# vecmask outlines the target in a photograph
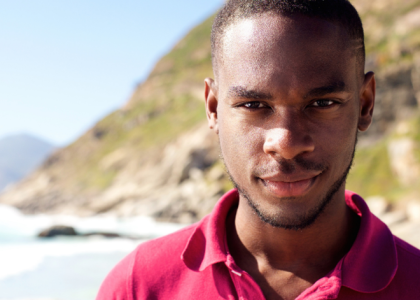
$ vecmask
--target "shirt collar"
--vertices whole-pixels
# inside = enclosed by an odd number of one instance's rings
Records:
[[[231,208],[238,203],[239,199],[238,193],[235,188],[224,195],[222,197],[215,206],[212,213],[199,222],[189,239],[185,248],[181,256],[181,258],[190,269],[197,271],[202,271],[210,265],[220,262],[227,262],[227,250],[225,247],[225,240],[226,228],[225,224],[227,216]]]
[[[391,282],[395,275],[398,267],[397,251],[393,235],[387,226],[375,216],[370,211],[364,200],[358,195],[350,191],[346,191],[346,204],[362,217],[359,231],[355,241],[349,252],[343,257],[342,274],[342,284],[347,287],[360,292],[370,293],[379,291],[383,289]]]
[[[346,191],[345,197],[347,205],[361,217],[360,229],[355,241],[350,250],[337,265],[331,273],[339,277],[342,285],[357,291],[367,293],[377,292],[383,289],[392,281],[398,267],[397,253],[393,235],[385,224],[372,214],[362,198],[353,192]],[[226,234],[225,223],[229,211],[239,200],[238,192],[234,189],[225,194],[217,203],[212,213],[199,222],[189,239],[181,257],[188,268],[197,271],[202,271],[210,265],[221,262],[226,262],[228,257],[224,239]]]

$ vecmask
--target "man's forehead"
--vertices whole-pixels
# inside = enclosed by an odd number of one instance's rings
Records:
[[[335,44],[335,46],[348,47],[351,40],[343,27],[320,18],[304,16],[299,14],[291,16],[280,15],[272,13],[266,13],[250,18],[240,19],[227,27],[222,39],[222,52],[225,54],[239,45],[257,48],[265,48],[278,46],[279,41],[282,47],[286,47],[290,44],[300,44],[304,43],[307,45],[313,43]]]
[[[226,29],[224,36],[223,45],[218,58],[219,72],[219,79],[223,81],[228,78],[243,81],[235,83],[241,85],[248,85],[247,81],[253,79],[254,83],[259,84],[268,81],[273,74],[286,73],[301,78],[309,78],[317,76],[327,68],[330,73],[335,69],[340,69],[339,65],[348,63],[352,55],[349,39],[344,29],[339,26],[320,19],[303,16],[288,17],[271,14],[264,14],[258,17],[240,20]]]

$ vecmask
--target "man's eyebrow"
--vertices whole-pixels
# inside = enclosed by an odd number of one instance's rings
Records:
[[[324,96],[328,94],[342,92],[346,91],[346,87],[344,82],[342,81],[337,81],[324,86],[315,88],[311,90],[306,94],[305,94],[304,98],[319,97],[320,97]]]
[[[234,98],[242,98],[254,100],[270,100],[274,98],[271,94],[255,90],[247,90],[245,87],[241,86],[234,86],[229,88],[228,92],[228,96]]]

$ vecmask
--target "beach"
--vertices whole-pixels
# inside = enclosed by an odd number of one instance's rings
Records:
[[[151,218],[139,217],[122,219],[109,215],[81,218],[74,216],[24,215],[14,208],[0,204],[0,300],[89,300],[94,299],[102,281],[114,265],[141,243],[149,239],[167,234],[184,227],[178,224],[158,223]],[[77,236],[73,237],[37,238],[36,234],[52,225],[65,225],[74,227],[80,233],[85,233],[103,231],[140,237],[139,239],[117,238],[107,238],[97,235],[86,237]]]

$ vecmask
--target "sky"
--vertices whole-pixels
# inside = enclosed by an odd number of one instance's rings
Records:
[[[124,104],[129,98],[137,84],[146,79],[154,64],[176,44],[187,32],[221,7],[223,0],[154,0],[125,0],[121,1],[101,0],[74,0],[68,1],[46,0],[0,0],[0,138],[21,133],[27,133],[38,137],[60,147],[69,144],[103,117]]]

